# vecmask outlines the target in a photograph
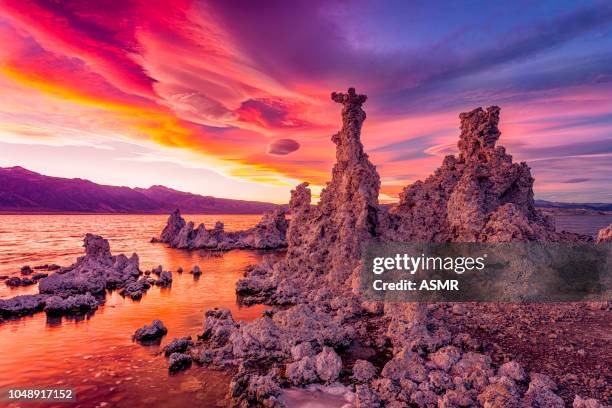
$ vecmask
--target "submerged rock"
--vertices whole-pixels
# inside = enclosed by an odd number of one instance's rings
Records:
[[[165,271],[161,272],[160,277],[155,283],[157,285],[163,287],[168,287],[172,285],[172,273],[168,271]]]
[[[26,266],[21,267],[20,271],[22,275],[28,275],[32,273],[33,271],[33,269],[28,265],[24,265]]]
[[[136,330],[132,338],[137,341],[153,341],[161,339],[168,331],[161,320],[153,320],[150,325],[144,325],[143,327]]]
[[[195,276],[200,276],[202,273],[199,266],[197,265],[195,265],[191,271],[189,272]]]
[[[175,338],[169,343],[164,347],[163,351],[166,356],[169,356],[174,353],[184,353],[188,348],[194,344],[192,340],[191,336],[186,336],[188,337]]]
[[[6,285],[12,287],[24,286],[28,286],[36,283],[35,280],[29,278],[9,277],[5,282]]]
[[[44,310],[47,314],[54,315],[59,315],[72,313],[87,312],[97,309],[99,302],[95,297],[88,293],[83,295],[75,295],[64,298],[57,296],[51,296],[46,299]]]
[[[129,297],[134,300],[138,300],[142,298],[143,294],[155,283],[155,280],[145,276],[137,281],[129,283],[122,288],[119,294],[124,297]]]
[[[6,317],[27,315],[41,310],[45,307],[47,296],[38,294],[36,295],[22,295],[7,299],[0,299],[0,316]]]
[[[189,355],[181,353],[175,353],[170,354],[169,361],[169,372],[174,373],[189,368],[192,364],[192,359]]]

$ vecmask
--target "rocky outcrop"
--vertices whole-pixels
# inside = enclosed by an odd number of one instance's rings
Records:
[[[132,337],[134,341],[144,342],[148,342],[159,341],[168,331],[161,320],[153,320],[150,325],[145,325],[141,328],[137,329]]]
[[[47,296],[38,294],[36,295],[22,295],[7,299],[0,299],[0,317],[22,316],[43,310]]]
[[[87,292],[86,294],[69,296],[65,298],[56,295],[48,297],[45,302],[45,306],[44,311],[51,315],[60,315],[73,313],[86,312],[92,311],[97,309],[100,301]]]
[[[360,131],[366,115],[361,106],[367,99],[365,95],[358,95],[352,87],[347,93],[332,93],[332,99],[342,105],[342,129],[331,138],[336,145],[336,163],[333,169],[331,180],[323,190],[318,205],[311,206],[311,195],[306,183],[299,185],[291,193],[289,208],[292,218],[287,234],[288,247],[286,257],[274,265],[252,269],[245,279],[238,282],[237,286],[240,293],[268,303],[287,304],[296,303],[308,297],[317,297],[318,290],[324,288],[337,296],[351,292],[354,274],[357,276],[362,245],[376,238],[377,234],[379,212],[378,199],[380,180],[375,168],[369,160],[360,141]]]
[[[285,212],[281,207],[272,211],[265,213],[259,223],[254,227],[246,230],[225,232],[223,223],[217,222],[213,229],[206,229],[205,224],[200,224],[195,230],[193,222],[185,222],[178,210],[171,214],[158,240],[154,238],[151,242],[159,242],[168,243],[172,248],[191,249],[229,250],[234,249],[272,249],[286,247],[286,234],[288,223],[285,217]]]
[[[106,289],[120,288],[129,282],[135,281],[140,274],[138,257],[135,253],[129,258],[122,254],[114,257],[111,253],[108,241],[98,235],[87,234],[84,241],[86,255],[77,259],[76,263],[69,267],[61,270],[40,281],[39,286],[40,293],[64,296],[89,293],[103,295]]]
[[[88,234],[84,238],[85,255],[78,258],[74,264],[65,268],[45,268],[49,270],[56,270],[54,274],[38,273],[33,274],[31,278],[10,278],[14,281],[19,280],[19,285],[24,285],[24,279],[39,284],[39,295],[26,295],[0,301],[0,314],[7,316],[19,316],[44,309],[48,314],[66,314],[92,311],[104,302],[106,290],[122,288],[122,293],[135,299],[140,297],[150,283],[145,280],[137,281],[140,274],[138,257],[135,253],[129,258],[122,254],[116,256],[112,255],[108,241],[98,235]]]
[[[544,376],[534,373],[528,375],[516,361],[497,367],[488,355],[480,352],[477,342],[464,332],[454,337],[441,321],[432,318],[425,305],[421,304],[364,302],[357,290],[362,245],[372,241],[429,242],[483,242],[587,240],[578,234],[556,233],[552,222],[534,207],[532,177],[526,163],[515,164],[502,146],[496,146],[499,136],[499,108],[478,109],[461,115],[460,155],[446,157],[442,166],[428,179],[405,188],[399,204],[386,211],[380,209],[377,200],[380,181],[360,142],[360,128],[366,116],[361,107],[367,98],[350,89],[346,94],[332,94],[332,99],[342,105],[342,130],[331,138],[338,148],[332,178],[323,191],[318,205],[311,205],[311,195],[306,182],[292,190],[289,206],[291,221],[286,233],[287,255],[277,263],[263,263],[247,270],[246,277],[237,283],[237,290],[244,300],[289,306],[247,324],[234,322],[229,311],[207,311],[202,341],[189,350],[201,364],[221,366],[234,365],[239,368],[230,390],[232,404],[275,406],[279,384],[301,385],[334,381],[343,372],[352,371],[339,356],[342,349],[350,344],[366,344],[389,356],[381,370],[364,359],[352,365],[353,381],[358,382],[354,398],[355,406],[512,406],[559,403],[554,385],[543,380]]]
[[[612,242],[612,224],[607,227],[600,230],[598,233],[596,240],[597,243],[603,243]]]
[[[566,233],[559,234],[555,232],[553,221],[535,208],[533,194],[533,178],[526,163],[514,163],[504,147],[496,144],[501,134],[498,128],[500,108],[495,105],[484,110],[480,108],[460,114],[461,130],[458,144],[459,152],[457,156],[446,156],[441,167],[431,176],[424,181],[418,181],[406,187],[400,194],[400,202],[391,208],[388,228],[383,231],[386,239],[403,242],[491,242],[588,240],[588,236]]]

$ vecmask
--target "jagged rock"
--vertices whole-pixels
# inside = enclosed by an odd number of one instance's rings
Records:
[[[231,379],[229,395],[231,400],[229,406],[236,407],[246,407],[255,406],[259,403],[262,407],[279,408],[285,406],[279,403],[277,398],[280,394],[281,390],[274,378],[270,374],[264,375],[251,375],[246,373],[242,373]]]
[[[553,380],[545,375],[537,373],[530,373],[530,381],[528,389],[522,401],[524,405],[536,408],[561,408],[565,407],[563,400],[553,392],[557,389],[557,387]]]
[[[174,353],[185,353],[189,347],[193,345],[193,342],[191,336],[186,336],[188,337],[175,338],[163,348],[163,351],[166,356],[169,356]]]
[[[195,265],[191,271],[189,272],[195,276],[200,276],[202,273],[199,266],[197,265]]]
[[[174,373],[189,368],[192,364],[192,359],[189,355],[181,353],[175,352],[170,355],[169,360],[169,372]]]
[[[167,223],[162,232],[160,236],[159,241],[164,242],[169,242],[174,239],[185,225],[185,220],[180,216],[180,212],[177,208],[169,217]]]
[[[432,367],[439,369],[443,371],[448,372],[453,365],[460,359],[461,355],[460,351],[457,347],[453,346],[446,346],[433,353],[429,355],[430,362]]]
[[[340,358],[332,348],[328,347],[323,347],[323,350],[315,358],[315,366],[318,376],[324,381],[328,383],[335,381],[339,376],[342,366],[342,362]]]
[[[165,335],[168,331],[161,320],[153,320],[150,325],[144,325],[143,327],[136,330],[132,338],[137,341],[153,341],[158,340]]]
[[[204,325],[203,339],[210,340],[212,346],[217,348],[225,346],[232,334],[236,332],[237,326],[233,319],[230,309],[214,309],[206,311]]]
[[[48,296],[38,294],[36,295],[22,295],[7,299],[0,299],[0,316],[6,317],[13,316],[21,316],[43,310],[46,300]]]
[[[288,223],[285,217],[285,211],[281,207],[266,213],[255,227],[241,231],[228,232],[224,231],[223,223],[217,222],[212,230],[207,230],[203,223],[194,229],[194,222],[185,222],[177,209],[169,218],[167,224],[156,242],[164,242],[175,248],[194,249],[228,250],[237,248],[258,249],[267,249],[280,248],[286,246],[286,234]]]
[[[22,275],[28,275],[32,273],[33,271],[33,269],[28,265],[24,265],[26,266],[21,267],[20,271]]]
[[[381,407],[381,403],[380,399],[378,395],[370,386],[366,385],[356,385],[356,393],[355,404],[356,408],[376,408]]]
[[[535,208],[533,196],[533,179],[526,163],[513,163],[511,156],[507,154],[504,147],[495,145],[501,134],[498,128],[500,108],[493,105],[485,110],[481,108],[460,114],[461,126],[458,156],[447,156],[438,170],[424,181],[419,181],[406,187],[400,195],[400,202],[390,210],[389,228],[382,233],[390,240],[416,242],[444,242],[449,241],[470,242],[551,241],[588,239],[588,237],[570,233],[556,234],[552,220]]]
[[[601,243],[612,242],[612,225],[611,223],[608,227],[601,229],[598,233],[596,240],[597,243]]]
[[[64,298],[57,296],[51,296],[46,299],[44,310],[48,315],[58,315],[70,313],[87,312],[97,309],[99,301],[95,297],[88,293],[81,295],[75,295]]]
[[[139,275],[139,259],[135,253],[129,258],[123,255],[113,256],[110,251],[110,247],[108,241],[97,235],[87,234],[84,241],[86,256],[78,258],[76,263],[69,267],[40,280],[39,285],[39,293],[59,295],[65,297],[70,295],[90,293],[96,295],[104,295],[105,290],[123,286],[130,282],[135,281]]]
[[[287,254],[277,262],[265,262],[248,270],[235,287],[244,300],[284,306],[250,323],[235,323],[228,311],[207,312],[200,360],[207,364],[239,366],[239,372],[231,384],[232,401],[248,406],[275,402],[275,394],[245,394],[254,378],[263,379],[273,388],[286,381],[293,385],[336,380],[342,369],[342,361],[332,348],[346,347],[353,342],[360,342],[392,354],[377,378],[375,367],[364,361],[353,365],[353,381],[364,383],[356,385],[355,405],[359,407],[440,406],[498,406],[528,403],[556,402],[557,397],[552,390],[541,385],[536,375],[531,376],[530,390],[523,396],[525,375],[513,362],[497,370],[489,356],[475,352],[480,343],[462,332],[453,339],[450,331],[430,316],[428,305],[421,303],[367,304],[359,293],[362,248],[370,242],[446,242],[569,241],[587,239],[576,234],[554,232],[553,222],[534,208],[532,176],[527,165],[514,163],[503,147],[496,145],[499,135],[499,108],[478,109],[461,115],[461,131],[458,155],[445,157],[442,167],[430,177],[405,188],[398,204],[387,211],[378,206],[379,177],[364,151],[359,134],[366,115],[361,106],[367,98],[350,89],[347,94],[332,94],[332,99],[342,104],[342,130],[331,138],[336,145],[336,161],[331,180],[322,192],[318,205],[311,205],[311,194],[306,183],[299,184],[292,192],[288,211],[292,218],[286,232]],[[207,239],[207,230],[184,223],[177,235],[202,245]],[[280,378],[264,371],[280,369]],[[467,307],[457,317],[470,313]],[[222,228],[217,226],[215,234],[221,234]]]
[[[152,269],[151,272],[156,275],[159,276],[160,276],[163,271],[163,269],[162,265],[158,265],[158,266]]]
[[[24,286],[28,286],[33,284],[36,283],[33,279],[28,278],[10,277],[12,278],[8,278],[5,282],[6,285],[12,287]]]
[[[129,297],[133,300],[137,300],[141,299],[144,293],[154,284],[154,280],[146,276],[145,276],[137,281],[128,284],[123,287],[119,293],[122,297]]]
[[[49,274],[47,273],[34,273],[32,276],[32,280],[35,281],[37,281],[43,278],[45,278],[49,276]]]
[[[317,372],[315,368],[315,363],[313,358],[306,356],[301,359],[295,362],[287,364],[286,369],[286,375],[288,380],[294,385],[298,385],[309,384],[317,381],[319,377],[317,376]]]
[[[161,272],[160,277],[155,283],[157,285],[163,287],[168,287],[172,285],[172,273],[168,271],[165,271]]]
[[[495,383],[486,386],[483,392],[479,394],[477,399],[484,408],[519,408],[520,406],[516,384],[507,377],[502,377],[502,379]]]
[[[357,360],[354,364],[352,370],[353,373],[352,378],[358,382],[366,382],[370,380],[375,377],[377,373],[377,369],[369,361],[363,360]]]

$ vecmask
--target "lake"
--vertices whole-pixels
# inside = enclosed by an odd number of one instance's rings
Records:
[[[187,251],[167,248],[165,244],[151,244],[150,237],[158,236],[168,216],[158,215],[0,215],[0,274],[20,276],[19,268],[27,263],[31,266],[49,263],[68,265],[83,254],[83,237],[89,231],[109,239],[113,254],[137,252],[140,257],[141,271],[162,264],[165,270],[173,271],[173,285],[167,289],[151,288],[139,302],[121,298],[115,291],[107,297],[107,302],[92,315],[78,319],[48,319],[44,313],[0,324],[0,387],[67,387],[75,389],[78,402],[59,406],[131,406],[149,404],[153,406],[178,407],[190,406],[195,403],[202,406],[224,406],[222,400],[227,391],[228,374],[197,368],[170,376],[167,371],[167,360],[158,354],[161,348],[174,337],[202,334],[204,311],[214,307],[229,307],[236,319],[251,320],[262,315],[263,306],[242,307],[238,304],[234,290],[235,281],[242,277],[244,268],[273,254],[253,251],[235,251],[213,254],[203,251]],[[157,318],[161,319],[169,329],[160,346],[142,346],[132,342],[131,336],[135,330]],[[223,220],[227,230],[248,228],[258,222],[260,215],[187,215],[187,219],[213,227],[216,220]],[[0,298],[6,298],[21,294],[38,292],[36,286],[12,289],[1,283]],[[197,281],[188,271],[197,263],[204,274]],[[183,275],[175,272],[180,265],[187,271]]]

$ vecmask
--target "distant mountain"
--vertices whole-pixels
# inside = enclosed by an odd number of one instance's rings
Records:
[[[571,209],[587,209],[597,211],[612,211],[612,203],[574,203],[554,202],[543,200],[535,200],[536,207],[543,208],[548,208]]]
[[[223,214],[252,214],[261,213],[277,207],[271,203],[227,199],[199,195],[178,191],[162,186],[153,186],[147,189],[100,185],[84,179],[71,179],[47,176],[18,167],[0,168],[0,212],[58,212],[91,213],[168,213],[177,208],[184,213]]]

